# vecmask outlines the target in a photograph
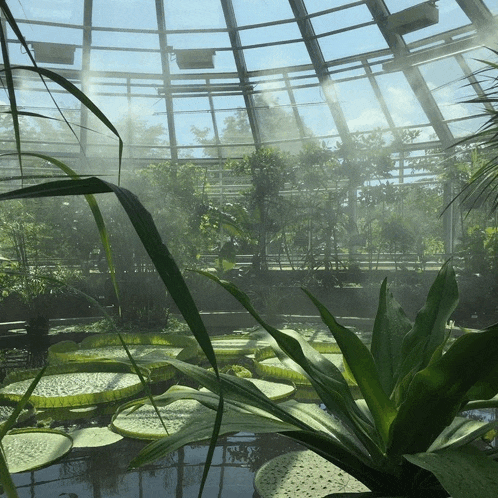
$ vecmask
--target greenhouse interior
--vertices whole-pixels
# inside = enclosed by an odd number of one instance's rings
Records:
[[[203,496],[209,498],[323,498],[349,491],[368,496],[479,498],[498,495],[498,481],[487,481],[490,494],[473,494],[477,481],[469,481],[464,492],[440,469],[459,464],[432,460],[450,450],[468,463],[467,444],[481,450],[473,465],[496,472],[496,411],[498,407],[498,368],[493,369],[498,317],[498,0],[1,0],[0,253],[0,449],[0,496],[25,497]],[[407,410],[424,420],[418,407],[457,389],[430,435],[396,440],[408,423]],[[294,475],[286,480],[288,457],[304,448],[334,468]],[[416,383],[419,375],[438,377],[439,362],[452,383],[428,396]],[[292,490],[292,482],[320,481],[329,470],[333,487]],[[463,375],[472,359],[483,365],[464,388],[451,375]],[[32,448],[56,445],[55,457],[30,462]],[[254,401],[251,389],[265,393],[265,401]],[[116,468],[107,472],[105,459],[116,459]],[[273,394],[273,383],[286,392]]]

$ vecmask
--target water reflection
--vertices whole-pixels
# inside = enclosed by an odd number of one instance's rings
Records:
[[[13,475],[20,498],[50,498],[54,497],[69,498],[146,498],[160,496],[180,498],[192,498],[197,497],[207,450],[207,443],[187,446],[151,465],[129,471],[126,470],[128,463],[146,443],[126,438],[107,447],[95,448],[75,449],[58,463],[45,469]],[[255,472],[261,465],[275,456],[301,448],[296,443],[282,436],[276,435],[256,435],[249,433],[241,433],[234,435],[220,438],[214,454],[212,466],[207,480],[204,494],[205,498],[254,498],[253,480]]]

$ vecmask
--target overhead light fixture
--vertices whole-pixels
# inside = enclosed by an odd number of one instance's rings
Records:
[[[31,42],[36,62],[44,63],[74,65],[74,55],[76,46],[72,45],[43,42]]]
[[[389,32],[395,33],[400,35],[404,35],[420,29],[425,28],[438,23],[439,19],[439,12],[434,1],[428,1],[403,10],[388,16],[386,20],[386,27]]]
[[[214,56],[216,52],[214,49],[178,49],[172,50],[176,56],[176,60],[177,64],[180,69],[210,69],[214,68]]]

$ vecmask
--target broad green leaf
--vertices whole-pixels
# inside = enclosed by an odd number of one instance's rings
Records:
[[[498,327],[479,333],[465,335],[457,339],[443,356],[415,375],[406,393],[405,400],[399,407],[398,414],[391,427],[390,440],[387,454],[396,455],[423,452],[428,448],[445,427],[449,425],[465,403],[467,393],[481,378],[485,378],[493,368],[498,354]]]
[[[371,343],[371,352],[376,364],[380,382],[387,395],[391,394],[397,381],[396,375],[399,370],[402,356],[401,352],[403,340],[405,336],[412,327],[412,324],[387,287],[387,277],[382,283],[379,295],[379,302],[374,324]]]
[[[323,402],[342,422],[346,426],[355,433],[370,451],[380,455],[380,451],[376,440],[379,436],[369,421],[357,407],[346,381],[337,367],[314,349],[304,338],[294,331],[290,330],[279,330],[266,323],[254,309],[247,295],[230,282],[222,280],[207,272],[200,272],[218,283],[234,296],[266,331],[273,337],[284,354],[301,367],[308,377]]]
[[[463,417],[456,417],[451,424],[443,430],[433,443],[428,450],[429,452],[438,451],[446,448],[450,448],[454,449],[469,443],[486,434],[491,430],[496,429],[498,422],[494,421],[488,423]]]
[[[448,261],[439,272],[429,291],[426,303],[417,315],[413,327],[405,336],[402,346],[402,357],[399,371],[396,376],[398,380],[395,396],[397,406],[402,400],[414,374],[428,365],[434,353],[447,338],[446,325],[451,315],[458,303],[458,289],[453,268]]]
[[[471,410],[490,408],[498,408],[498,394],[489,399],[480,399],[473,401],[471,401],[464,405],[464,411]],[[469,392],[473,392],[472,388]],[[467,393],[467,397],[468,395],[470,393]]]
[[[323,456],[351,474],[361,476],[365,480],[372,482],[384,477],[376,466],[376,462],[369,460],[368,453],[362,448],[357,439],[353,438],[335,419],[316,406],[290,401],[279,405],[290,417],[288,422],[284,422],[265,409],[256,407],[251,394],[248,400],[250,404],[245,404],[242,400],[245,394],[239,394],[237,400],[233,400],[230,388],[225,386],[225,404],[226,410],[223,420],[222,431],[233,432],[239,430],[258,433],[277,432],[296,440]],[[133,466],[151,462],[164,456],[178,447],[191,442],[205,438],[206,415],[182,423],[182,429],[149,445],[132,463]],[[217,403],[217,396],[212,393],[200,391],[189,388],[175,386],[155,399],[158,405],[175,403],[177,399],[194,399],[213,409]],[[132,407],[133,401],[122,407],[126,410]],[[120,424],[124,423],[121,415],[117,415],[113,423],[122,418]],[[222,373],[222,381],[227,379]],[[244,379],[241,384],[250,382]],[[152,413],[149,407],[146,413]]]
[[[357,337],[355,333],[339,324],[325,306],[321,303],[309,292],[305,291],[319,311],[323,322],[327,325],[334,337],[360,389],[369,408],[384,445],[387,444],[390,426],[397,413],[396,408],[382,387],[374,360],[366,345]]]
[[[467,446],[456,449],[432,453],[420,453],[412,455],[403,455],[408,461],[433,473],[448,492],[454,498],[495,498],[498,494],[498,463],[485,456],[482,452],[475,448]]]

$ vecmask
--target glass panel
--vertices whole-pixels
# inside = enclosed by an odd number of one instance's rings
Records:
[[[304,2],[306,6],[307,10],[309,14],[320,12],[326,9],[329,6],[324,4],[323,0],[305,0]],[[335,0],[331,6],[331,8],[345,5],[351,3],[350,0]]]
[[[372,15],[369,10],[364,4],[356,7],[338,11],[311,18],[312,24],[317,35],[344,28],[372,21],[373,20]]]
[[[476,118],[463,120],[449,123],[448,125],[450,129],[456,138],[460,138],[466,136],[476,133],[485,123],[487,119],[484,115],[483,117]]]
[[[158,28],[155,7],[155,3],[151,1],[135,0],[93,0],[93,25],[100,27],[125,28],[134,29],[146,29],[157,30]]]
[[[20,2],[9,2],[9,8],[16,19],[25,19],[42,20],[70,24],[83,24],[83,1],[63,0],[38,0],[28,2],[24,1]]]
[[[309,64],[310,60],[304,42],[296,43],[246,50],[244,52],[248,70],[269,69],[302,64]]]
[[[344,57],[353,56],[362,53],[388,48],[388,45],[376,26],[368,26],[366,27],[357,29],[318,39],[325,59],[330,61]]]
[[[137,72],[144,73],[142,72],[156,73],[161,72],[161,62],[159,53],[145,53],[130,51],[92,50],[91,57],[91,70],[98,71],[104,71]]]
[[[471,107],[460,102],[472,96],[473,92],[466,79],[462,80],[464,75],[462,70],[454,58],[447,58],[420,66],[420,70],[426,81],[445,119],[450,119],[468,116],[471,112]]]
[[[219,0],[189,0],[187,4],[184,0],[168,0],[165,4],[165,10],[166,26],[168,30],[185,29],[205,29],[226,28],[221,4]]]
[[[294,17],[288,1],[284,0],[232,0],[235,15],[238,26],[242,26],[276,21],[284,19],[291,19]]]
[[[92,35],[92,45],[95,46],[109,47],[126,48],[141,48],[150,49],[152,48],[159,49],[159,39],[157,34],[118,32],[94,31]]]
[[[298,104],[298,110],[306,130],[310,132],[311,136],[324,136],[337,133],[336,127],[327,104],[324,101],[323,91],[317,85],[316,87],[301,89],[296,89],[293,91],[295,99]],[[328,144],[333,146],[333,143]]]
[[[387,127],[387,122],[379,103],[368,80],[367,78],[336,84],[336,89],[340,105],[343,111],[349,128],[351,132],[366,131],[380,127],[384,128]]]
[[[494,14],[498,14],[498,0],[483,0],[483,1],[491,12]]]
[[[390,73],[390,74],[378,75],[377,80],[385,99],[388,108],[396,126],[409,126],[429,122],[417,99],[402,73]]]
[[[267,27],[244,30],[240,30],[240,37],[242,45],[245,46],[256,44],[278,42],[283,40],[300,39],[301,37],[299,29],[296,24],[284,24],[282,25],[276,25]]]

